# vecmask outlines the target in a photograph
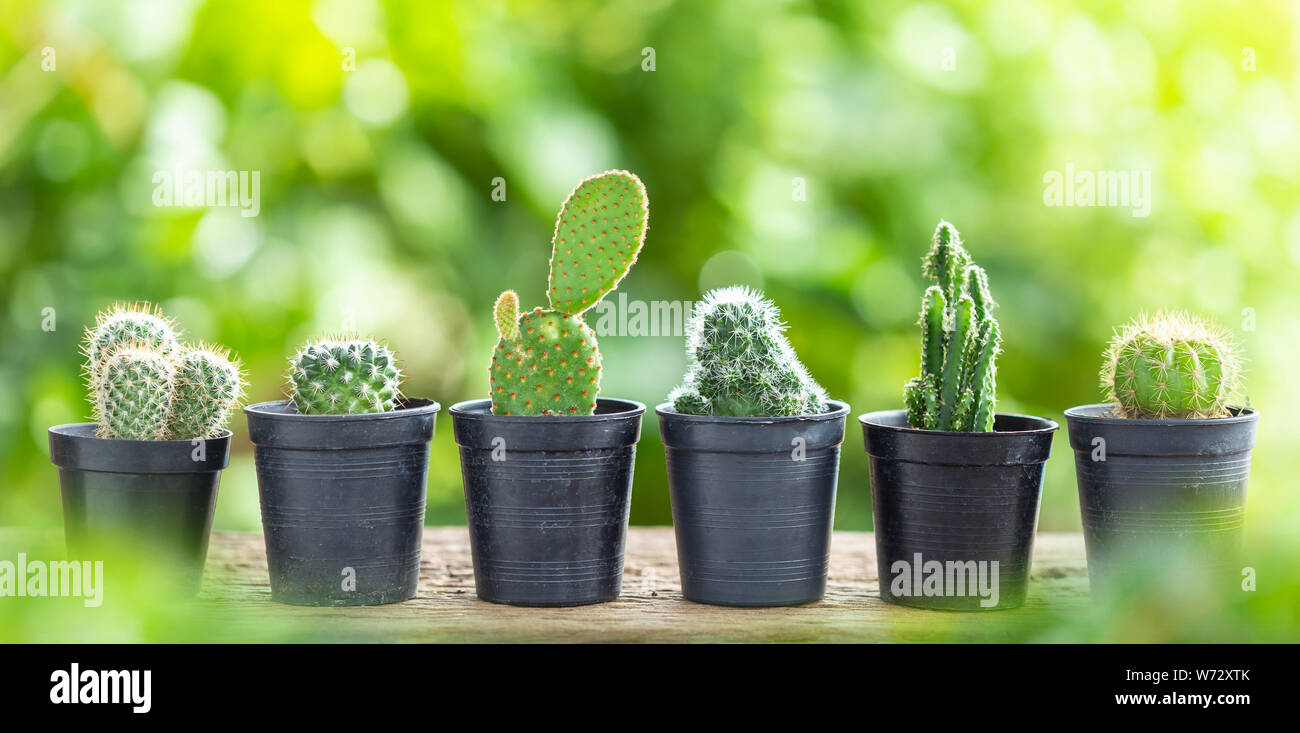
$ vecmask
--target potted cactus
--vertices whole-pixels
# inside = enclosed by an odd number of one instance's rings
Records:
[[[829,400],[825,391],[813,380],[787,340],[777,307],[759,293],[740,286],[709,291],[692,311],[686,330],[688,366],[682,382],[657,409],[665,451],[683,595],[696,602],[737,606],[780,606],[816,601],[825,594],[839,461],[848,404]]]
[[[1259,415],[1256,410],[1241,406],[1242,385],[1240,348],[1221,327],[1184,312],[1162,312],[1152,316],[1140,315],[1115,333],[1101,368],[1101,383],[1109,402],[1073,407],[1065,413],[1076,460],[1076,473],[1091,583],[1094,591],[1108,593],[1139,568],[1163,568],[1167,562],[1186,562],[1219,583],[1236,581],[1251,453]]]
[[[110,550],[134,549],[157,566],[164,585],[184,595],[195,595],[200,588],[221,470],[228,465],[230,432],[225,426],[244,389],[239,363],[224,348],[200,343],[186,344],[178,338],[174,323],[151,304],[116,304],[98,315],[95,326],[86,329],[84,370],[95,422],[52,426],[49,430],[50,456],[59,470],[67,545],[71,557],[88,557]]]
[[[918,607],[957,610],[985,610],[1020,606],[1026,596],[1043,476],[1057,424],[1044,418],[996,412],[996,359],[1001,349],[1001,335],[985,271],[973,262],[953,225],[940,221],[923,264],[924,275],[937,282],[924,292],[920,320],[922,333],[921,374],[905,384],[904,409],[872,412],[859,416],[870,461],[879,581],[882,600]]]
[[[495,301],[494,316],[499,337],[489,365],[489,398],[460,402],[450,409],[460,452],[477,596],[485,601],[530,606],[569,606],[609,601],[619,596],[635,453],[644,406],[634,401],[599,397],[602,360],[595,335],[581,316],[614,289],[635,262],[644,241],[648,219],[648,199],[640,178],[626,171],[611,171],[583,180],[563,203],[554,230],[548,289],[549,307],[520,312],[517,294],[507,290]]]
[[[245,408],[255,456],[272,600],[295,605],[375,605],[408,600],[416,595],[423,530],[429,451],[439,404],[431,400],[405,397],[401,391],[402,374],[396,357],[388,347],[371,339],[346,337],[309,340],[289,361],[286,400],[257,403]]]

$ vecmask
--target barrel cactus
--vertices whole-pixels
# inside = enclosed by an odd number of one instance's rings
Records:
[[[353,414],[383,412],[396,409],[402,397],[400,386],[403,376],[395,356],[388,347],[371,339],[344,338],[314,340],[307,343],[289,360],[287,392],[298,412],[304,414]]]
[[[147,302],[137,303],[116,303],[97,315],[95,327],[86,329],[82,350],[86,360],[87,378],[93,381],[97,375],[96,371],[118,347],[129,344],[142,348],[154,349],[165,356],[173,354],[180,349],[174,323],[155,306]]]
[[[648,198],[642,181],[631,172],[616,170],[593,176],[578,184],[560,208],[553,236],[548,289],[549,309],[538,307],[521,313],[517,294],[509,290],[500,294],[493,311],[499,338],[489,366],[490,393],[493,414],[522,416],[571,415],[593,415],[600,386],[601,358],[596,337],[580,315],[596,305],[626,276],[642,248],[648,225]]]
[[[148,302],[130,305],[116,304],[98,315],[95,327],[87,329],[83,350],[88,391],[93,405],[98,437],[111,439],[154,440],[209,438],[220,433],[242,395],[244,382],[240,367],[225,348],[203,344],[191,345],[178,341],[173,322]]]
[[[784,333],[786,326],[781,321],[778,308],[760,293],[741,286],[734,286],[708,292],[692,310],[686,329],[688,367],[682,384],[671,392],[668,399],[678,413],[702,415],[773,417],[818,414],[827,410],[827,396],[799,360]]]
[[[231,360],[228,349],[200,343],[183,349],[174,357],[175,373],[172,405],[169,420],[168,437],[172,439],[184,439],[213,437],[223,429],[232,411],[241,398],[243,391],[243,378],[237,363]]]
[[[175,368],[172,359],[147,344],[130,342],[118,346],[108,353],[97,367],[97,378],[94,403],[98,437],[131,440],[163,440],[167,438],[175,384]]]
[[[923,273],[938,283],[929,287],[923,295],[920,322],[922,333],[921,375],[910,379],[903,390],[909,425],[922,429],[967,432],[988,432],[993,430],[996,404],[996,359],[1000,351],[1001,333],[993,312],[996,304],[990,295],[986,271],[974,264],[957,231],[949,222],[941,221],[934,234],[931,249],[923,261]]]
[[[1101,372],[1102,388],[1124,418],[1210,418],[1228,416],[1231,402],[1241,395],[1241,358],[1238,345],[1221,327],[1184,312],[1160,312],[1153,316],[1140,315],[1117,332],[1109,346]]]

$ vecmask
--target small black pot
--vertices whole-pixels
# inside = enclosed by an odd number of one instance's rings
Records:
[[[1157,570],[1166,563],[1187,563],[1224,589],[1239,581],[1240,553],[1251,453],[1255,440],[1258,412],[1252,409],[1234,409],[1231,417],[1208,419],[1128,419],[1106,415],[1114,405],[1097,404],[1074,407],[1065,412],[1075,464],[1092,591],[1104,594],[1117,588],[1129,573],[1142,569]]]
[[[376,605],[407,600],[416,596],[424,519],[429,450],[439,405],[429,399],[407,399],[394,411],[347,415],[301,415],[286,401],[263,402],[245,408],[255,454],[272,600],[295,605]]]
[[[1025,415],[996,414],[993,433],[973,433],[921,430],[910,427],[904,410],[871,412],[861,416],[866,451],[870,458],[878,573],[882,600],[922,608],[975,611],[1011,608],[1023,604],[1029,584],[1032,548],[1038,515],[1044,468],[1058,424],[1050,420]],[[943,570],[944,584],[928,588],[926,580],[936,578],[935,569]],[[991,591],[996,580],[996,604]]]
[[[200,589],[221,471],[228,465],[231,431],[198,443],[190,440],[146,441],[95,438],[96,423],[57,425],[49,429],[50,459],[59,469],[67,548],[71,559],[93,560],[102,553],[133,547],[157,569],[154,578],[179,595],[195,595]]]
[[[818,415],[787,417],[721,417],[681,414],[666,403],[657,408],[665,452],[683,595],[694,602],[728,606],[785,606],[817,601],[825,594],[835,505],[839,459],[848,404],[832,401],[827,412]]]
[[[575,606],[614,600],[620,594],[636,446],[645,405],[632,401],[601,398],[593,416],[492,416],[488,399],[459,402],[450,409],[460,452],[477,596],[484,601],[525,606]]]

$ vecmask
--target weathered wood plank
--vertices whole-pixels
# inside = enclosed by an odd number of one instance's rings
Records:
[[[872,533],[842,532],[835,533],[827,596],[820,602],[792,608],[762,609],[723,608],[692,603],[681,597],[672,529],[668,528],[632,528],[629,535],[622,597],[612,603],[561,609],[518,608],[481,602],[475,595],[466,528],[430,528],[426,530],[418,598],[405,603],[365,608],[303,608],[271,603],[262,537],[256,534],[216,533],[209,552],[207,582],[197,608],[210,623],[213,641],[277,639],[424,642],[756,642],[1010,641],[1032,635],[1089,603],[1083,541],[1079,534],[1040,533],[1035,544],[1033,582],[1027,604],[1017,610],[979,613],[936,612],[890,605],[879,599]]]

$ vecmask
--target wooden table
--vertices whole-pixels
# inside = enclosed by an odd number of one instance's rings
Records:
[[[737,609],[691,603],[681,596],[672,528],[632,528],[629,535],[622,597],[613,602],[583,607],[550,609],[520,608],[482,602],[475,595],[467,529],[458,527],[426,528],[418,597],[412,601],[384,606],[332,608],[295,607],[271,602],[262,535],[216,532],[210,547],[205,588],[196,607],[210,621],[211,641],[303,640],[308,641],[465,642],[840,642],[1011,641],[1038,637],[1089,604],[1083,537],[1077,534],[1039,533],[1035,544],[1031,587],[1026,605],[1014,610],[974,613],[928,611],[887,604],[879,599],[872,533],[838,532],[834,535],[827,596],[820,602],[791,608]]]

